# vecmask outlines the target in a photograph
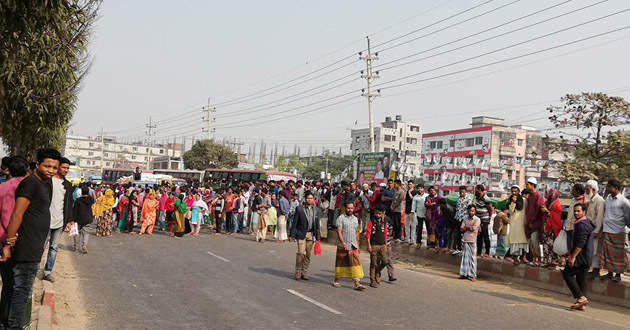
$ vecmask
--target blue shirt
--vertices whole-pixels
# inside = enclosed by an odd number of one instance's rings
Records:
[[[283,196],[279,201],[278,216],[285,216],[289,214],[290,214],[291,207],[287,199]]]
[[[385,189],[382,193],[381,198],[384,197],[386,197],[393,198],[396,192],[397,191],[393,188],[389,189]],[[386,210],[390,210],[392,201],[382,201],[382,203]]]

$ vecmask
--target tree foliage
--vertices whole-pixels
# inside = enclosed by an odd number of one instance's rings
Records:
[[[584,93],[575,95],[566,95],[561,100],[565,105],[556,107],[552,106],[547,109],[552,115],[548,118],[561,133],[558,142],[551,144],[551,151],[556,152],[562,152],[569,156],[567,160],[555,165],[560,171],[562,179],[572,182],[577,182],[589,179],[597,179],[603,182],[615,178],[630,183],[630,174],[628,170],[630,163],[630,155],[627,150],[630,145],[630,133],[619,129],[618,126],[630,124],[630,104],[622,98],[611,96],[601,93]]]
[[[83,78],[89,70],[90,63],[87,48],[90,39],[91,29],[97,17],[100,0],[0,0],[0,136],[11,154],[20,154],[29,158],[34,157],[37,149],[43,147],[51,147],[60,148],[63,144],[67,125],[76,106],[77,96]]]
[[[351,155],[328,155],[328,171],[331,177],[332,178],[341,174],[347,168],[353,164],[355,157]],[[312,180],[320,179],[321,175],[321,172],[325,172],[326,168],[326,156],[316,156],[311,158],[311,163],[306,166],[300,176]],[[352,176],[352,170],[350,168],[348,175],[345,177]]]
[[[238,159],[235,153],[226,146],[216,143],[212,140],[199,140],[192,146],[191,150],[185,152],[183,156],[185,167],[189,169],[203,170],[207,168],[234,168],[238,166]]]
[[[297,155],[291,155],[287,156],[281,156],[277,158],[276,164],[276,168],[280,171],[288,172],[292,173],[296,170],[299,174],[304,170],[305,166],[300,160]]]

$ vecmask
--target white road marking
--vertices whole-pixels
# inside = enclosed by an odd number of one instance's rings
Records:
[[[207,255],[208,254],[217,258],[218,259],[219,259],[225,262],[229,262],[231,261],[227,259],[217,255],[209,251],[207,251]]]
[[[287,289],[288,292],[297,296],[321,308],[325,310],[334,314],[341,315],[342,313],[315,300],[290,289]]]

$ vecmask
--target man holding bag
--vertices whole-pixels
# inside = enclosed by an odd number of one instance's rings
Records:
[[[320,213],[319,208],[314,206],[314,196],[312,192],[308,191],[304,194],[304,204],[296,207],[294,218],[290,232],[290,237],[297,241],[298,251],[296,257],[295,280],[303,279],[304,280],[310,280],[306,274],[309,267],[311,254],[315,241],[319,241],[321,236],[319,223]]]

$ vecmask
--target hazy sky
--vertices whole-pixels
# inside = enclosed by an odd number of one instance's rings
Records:
[[[350,128],[368,126],[367,100],[359,96],[366,83],[358,72],[366,68],[357,53],[366,48],[365,36],[370,34],[374,51],[378,51],[379,78],[374,83],[383,95],[374,101],[374,118],[377,126],[386,116],[400,115],[420,122],[424,133],[467,127],[472,116],[487,115],[543,128],[550,127],[544,109],[564,94],[588,91],[605,91],[630,98],[630,28],[536,54],[496,64],[492,63],[597,35],[630,25],[630,10],[578,27],[573,26],[630,8],[627,0],[553,0],[318,1],[135,1],[105,0],[90,48],[94,58],[92,71],[85,81],[74,118],[73,134],[95,136],[102,126],[105,131],[122,139],[144,139],[150,115],[156,123],[155,141],[205,137],[202,107],[209,101],[216,107],[215,138],[236,138],[248,144],[265,138],[269,147],[277,142],[292,151],[296,141],[304,152],[310,144],[320,152],[322,147],[349,150]],[[569,14],[565,13],[593,4],[597,5]],[[476,5],[480,6],[462,14],[448,18]],[[414,60],[418,61],[390,69],[386,68]],[[420,54],[392,63],[387,63],[416,53]],[[508,34],[485,41],[502,33]],[[563,29],[568,30],[541,37]]]

